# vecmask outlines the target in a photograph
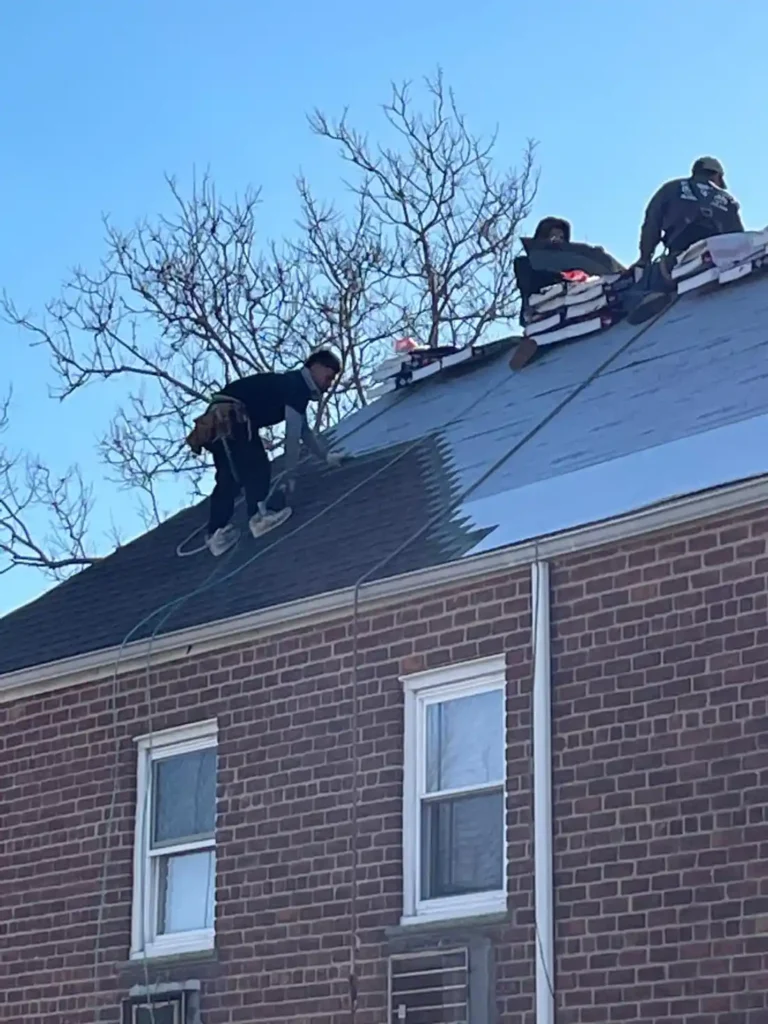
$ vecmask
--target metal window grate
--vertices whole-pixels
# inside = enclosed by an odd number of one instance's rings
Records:
[[[468,950],[464,948],[393,955],[389,962],[389,998],[390,1024],[469,1024],[468,965]]]
[[[185,1024],[185,1001],[183,993],[175,993],[171,995],[155,996],[151,998],[151,1008],[150,1001],[147,997],[134,997],[123,1002],[123,1024]]]

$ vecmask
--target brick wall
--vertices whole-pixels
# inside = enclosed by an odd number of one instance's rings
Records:
[[[554,571],[555,796],[558,969],[563,1021],[587,1023],[628,1021],[698,1024],[760,1024],[768,1020],[768,765],[768,516],[758,515],[681,531],[651,543],[633,543],[612,551],[569,560]]]
[[[560,561],[553,567],[558,1024],[625,1021],[750,1024],[768,1020],[768,752],[766,723],[768,518],[752,516]],[[249,647],[159,669],[149,677],[154,730],[215,716],[219,719],[217,953],[210,957],[149,965],[151,980],[202,979],[204,1023],[347,1020],[350,922],[351,643],[348,622],[337,621]],[[108,681],[0,706],[0,1020],[68,1024],[117,1021],[116,1000],[144,976],[143,965],[128,964],[136,757],[132,739],[148,730],[146,678],[120,679],[116,731]],[[533,922],[531,842],[529,572],[521,571],[369,616],[361,621],[359,686],[361,775],[359,906],[361,934],[359,1024],[382,1024],[386,1017],[386,928],[397,925],[401,910],[402,672],[506,651],[508,660],[509,920],[492,927],[499,1022],[533,1024]],[[103,820],[115,792],[99,982],[101,1014],[94,1011],[94,934],[103,861]]]
[[[349,623],[336,621],[323,628],[286,635],[259,645],[159,669],[150,678],[154,731],[217,715],[219,724],[219,768],[217,840],[217,955],[213,961],[151,965],[151,980],[202,978],[204,1023],[347,1020],[350,934],[351,650]],[[1,707],[2,843],[0,857],[0,927],[11,954],[0,958],[0,1020],[81,1023],[117,1020],[115,1003],[131,984],[144,982],[143,965],[128,964],[136,759],[132,738],[147,731],[148,713],[145,677],[119,680],[117,739],[110,707],[111,683],[101,683]],[[383,927],[397,925],[401,912],[402,672],[509,650],[510,736],[516,756],[510,763],[509,831],[514,908],[509,923],[494,932],[502,959],[500,1004],[505,1012],[531,1008],[532,970],[528,677],[529,573],[362,618],[359,633],[359,750],[362,786],[358,904],[361,938],[358,1024],[381,1024],[386,1014],[386,966],[383,956]],[[94,837],[111,797],[116,751],[120,758],[98,988],[105,1004],[101,1017],[94,1017],[94,940],[104,842]]]

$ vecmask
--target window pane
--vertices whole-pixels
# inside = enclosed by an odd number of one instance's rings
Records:
[[[504,695],[501,689],[426,705],[426,792],[433,793],[451,789],[504,781]]]
[[[422,864],[422,899],[432,899],[465,894],[501,890],[503,886],[504,798],[502,790],[422,802],[421,860]]]
[[[211,748],[154,761],[154,802],[153,845],[212,836],[215,828],[216,778],[216,748]]]
[[[162,858],[159,868],[158,933],[162,934],[213,928],[215,893],[215,854],[212,849]]]

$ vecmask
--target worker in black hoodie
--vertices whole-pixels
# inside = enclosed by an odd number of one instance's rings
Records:
[[[525,254],[517,257],[514,261],[513,267],[521,300],[521,306],[519,322],[523,326],[528,322],[529,304],[530,297],[555,284],[562,283],[563,279],[561,270],[533,269],[529,255]],[[558,249],[571,242],[571,224],[564,219],[550,216],[544,218],[538,223],[531,241],[547,248]],[[510,363],[513,369],[522,369],[536,354],[538,347],[534,339],[529,337],[524,337],[513,354]]]
[[[533,270],[530,259],[527,255],[520,255],[514,261],[514,271],[521,298],[521,323],[526,313],[530,297],[551,285],[561,283],[563,279],[561,271]],[[544,242],[553,246],[560,246],[571,241],[571,224],[564,219],[550,216],[541,220],[535,230],[533,237],[534,241]]]
[[[552,285],[563,284],[567,275],[575,271],[581,271],[586,274],[600,276],[622,274],[626,268],[600,246],[571,242],[571,224],[562,218],[547,217],[539,222],[532,238],[522,238],[526,254],[515,258],[514,269],[521,298],[520,323],[525,327],[530,321],[530,297]],[[534,338],[526,334],[516,348],[510,360],[513,369],[522,369],[536,354],[538,346]]]
[[[701,157],[695,161],[688,177],[670,180],[660,187],[648,203],[640,236],[640,254],[636,267],[646,292],[627,318],[630,323],[639,324],[662,312],[671,300],[675,290],[670,273],[677,257],[698,241],[721,234],[744,232],[739,205],[726,189],[724,169],[720,161],[712,157]],[[665,246],[665,252],[655,264],[652,259],[660,242]]]
[[[338,465],[343,456],[330,452],[308,425],[306,411],[310,401],[317,401],[332,385],[342,367],[334,352],[323,350],[311,354],[300,369],[283,373],[258,373],[232,381],[215,394],[205,414],[199,418],[186,440],[193,452],[201,455],[203,448],[212,454],[216,473],[215,486],[210,498],[206,544],[214,556],[222,555],[238,540],[239,532],[231,522],[237,495],[244,490],[250,531],[256,538],[287,519],[291,512],[288,502],[292,496],[300,446],[302,441],[314,456],[330,465]],[[271,483],[271,465],[258,430],[285,422],[285,487],[281,492],[284,508],[270,509],[266,505]]]

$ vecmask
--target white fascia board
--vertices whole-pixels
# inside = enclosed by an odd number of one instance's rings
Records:
[[[360,608],[366,610],[403,602],[456,584],[469,582],[528,565],[539,559],[552,559],[605,546],[715,516],[765,505],[768,500],[768,474],[755,478],[679,498],[611,519],[506,546],[437,566],[366,584],[360,591]],[[118,670],[123,675],[173,661],[200,656],[208,652],[255,642],[266,637],[297,630],[352,612],[354,586],[182,630],[126,645],[120,657],[120,647],[113,647],[0,675],[0,703],[110,677]]]

